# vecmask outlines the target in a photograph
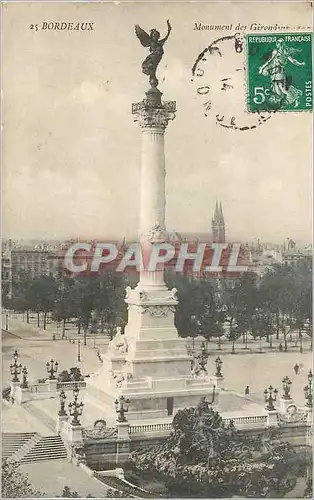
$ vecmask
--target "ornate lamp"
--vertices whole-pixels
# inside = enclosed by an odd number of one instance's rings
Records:
[[[61,390],[59,397],[60,401],[60,409],[58,413],[59,416],[66,416],[67,414],[65,410],[65,407],[66,395],[64,391],[65,390]]]
[[[13,375],[12,382],[18,382],[20,381],[18,377],[21,373],[22,366],[20,363],[19,365],[15,364],[11,364],[10,367],[12,377]]]
[[[69,406],[70,414],[73,418],[71,424],[76,426],[81,424],[78,417],[82,415],[84,405],[82,402],[78,403],[79,388],[76,384],[73,390],[73,394],[74,398],[73,402],[70,402],[68,406]]]
[[[314,407],[313,406],[313,374],[311,370],[310,370],[308,374],[308,386],[307,384],[304,388],[305,399],[307,400],[306,406],[310,408]]]
[[[200,369],[207,373],[207,369],[206,367],[208,360],[209,355],[208,354],[205,343],[206,342],[202,341],[201,346],[201,351],[198,357]]]
[[[18,375],[20,375],[21,374],[22,366],[21,364],[18,364],[18,360],[19,354],[18,356],[18,351],[15,349],[13,356],[14,360],[14,364],[10,364],[10,369],[12,377],[13,375],[12,382],[18,382],[20,381],[18,377]]]
[[[216,367],[216,371],[215,376],[218,377],[223,377],[222,373],[221,369],[222,370],[223,361],[221,360],[219,356],[218,356],[215,361]]]
[[[286,377],[284,377],[282,381],[283,385],[283,389],[284,393],[282,397],[283,399],[287,400],[291,399],[290,393],[291,387],[292,382],[291,381],[287,375]]]
[[[74,398],[76,398],[77,400],[80,390],[79,392],[78,384],[75,384],[74,388],[73,389],[73,394]]]
[[[118,399],[115,400],[115,405],[117,416],[117,421],[121,423],[122,422],[127,422],[125,415],[128,411],[128,406],[130,402],[130,400],[125,398],[122,394]]]
[[[265,389],[264,394],[265,401],[266,405],[266,409],[269,411],[271,411],[275,410],[274,402],[277,400],[278,389],[272,389],[274,388],[270,385],[268,389],[269,390]]]
[[[51,375],[49,377],[50,380],[54,380],[56,379],[54,375],[58,370],[58,364],[57,360],[55,363],[53,359],[51,359],[51,361],[46,363],[47,372]]]

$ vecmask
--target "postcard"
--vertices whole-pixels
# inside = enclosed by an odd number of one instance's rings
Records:
[[[2,498],[135,498],[312,498],[312,413],[313,409],[312,322],[312,157],[313,63],[312,2],[251,1],[141,2],[6,2],[2,2],[2,209]]]

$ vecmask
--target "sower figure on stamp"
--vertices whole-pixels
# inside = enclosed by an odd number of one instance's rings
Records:
[[[160,33],[155,29],[150,30],[150,35],[146,32],[138,25],[135,26],[135,32],[141,43],[145,47],[149,47],[151,53],[147,56],[142,65],[142,71],[144,74],[149,76],[149,82],[152,88],[156,88],[158,85],[158,81],[156,77],[156,73],[157,67],[161,60],[164,53],[163,46],[166,41],[169,37],[171,30],[171,26],[169,20],[167,20],[167,24],[168,30],[167,35],[162,39],[160,39]]]
[[[292,86],[288,81],[286,68],[289,62],[296,66],[304,66],[306,62],[300,62],[291,56],[301,51],[292,47],[287,47],[282,38],[276,41],[276,47],[268,61],[259,68],[259,73],[265,76],[270,76],[271,84],[271,89],[273,94],[270,98],[270,101],[276,104],[285,103],[290,104],[295,103],[295,107],[299,107],[299,100],[303,93],[302,91]]]

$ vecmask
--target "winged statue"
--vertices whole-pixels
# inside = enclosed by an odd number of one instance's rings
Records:
[[[145,47],[149,47],[150,53],[145,59],[142,65],[142,71],[145,75],[149,76],[149,82],[152,88],[156,88],[158,85],[158,80],[156,77],[156,73],[157,67],[161,60],[164,53],[163,46],[166,41],[169,37],[172,28],[171,27],[169,20],[167,20],[167,25],[168,31],[166,36],[162,39],[160,39],[160,33],[155,29],[150,30],[149,34],[146,32],[138,25],[135,26],[135,33],[141,43]]]

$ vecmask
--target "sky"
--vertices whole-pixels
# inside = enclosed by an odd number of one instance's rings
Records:
[[[228,240],[246,241],[258,238],[276,243],[282,242],[288,236],[303,244],[311,241],[312,185],[311,143],[311,113],[302,112],[278,113],[256,129],[242,132],[223,128],[216,121],[215,115],[234,116],[239,122],[252,124],[255,119],[245,109],[246,82],[244,54],[236,55],[229,41],[220,45],[224,57],[212,57],[202,65],[205,73],[201,79],[191,81],[191,69],[198,54],[215,39],[236,32],[195,30],[194,23],[246,25],[253,23],[288,25],[287,32],[308,30],[311,19],[310,3],[197,3],[118,3],[114,4],[24,3],[3,5],[3,170],[2,174],[3,206],[3,238],[65,239],[75,237],[105,240],[124,236],[130,238],[137,233],[140,198],[141,131],[131,115],[131,103],[141,101],[148,86],[147,77],[141,73],[141,64],[148,52],[134,35],[134,25],[139,24],[145,31],[155,27],[164,35],[166,31],[166,20],[170,19],[173,28],[157,73],[164,99],[177,101],[177,114],[166,130],[166,218],[168,231],[209,233],[215,204],[218,199],[223,205]],[[44,22],[94,22],[92,31],[50,31],[41,29]],[[212,109],[204,116],[206,96],[197,94],[197,87],[211,85]],[[229,78],[234,90],[225,93],[220,90],[222,78]],[[29,27],[38,24],[38,32]]]

